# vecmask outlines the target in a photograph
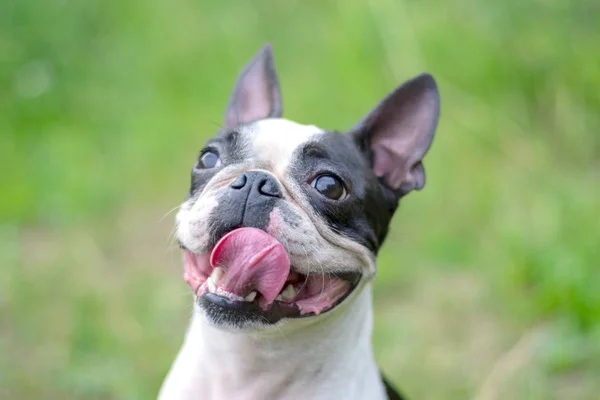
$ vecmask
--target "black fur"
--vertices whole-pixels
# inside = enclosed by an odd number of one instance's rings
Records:
[[[398,203],[396,195],[382,184],[372,171],[368,155],[357,146],[352,136],[335,132],[327,132],[296,151],[293,167],[293,175],[302,186],[313,207],[328,223],[333,230],[363,245],[376,254],[387,234],[389,223]],[[320,194],[310,184],[312,179],[322,173],[333,173],[343,181],[349,193],[346,199],[332,200]]]
[[[269,221],[269,215],[277,203],[283,196],[277,180],[269,173],[258,171],[247,171],[239,176],[229,186],[226,192],[219,199],[219,205],[210,216],[210,226],[209,231],[212,238],[211,242],[215,242],[228,232],[239,227],[251,227],[265,230]]]
[[[386,394],[389,400],[408,400],[403,396],[402,396],[394,386],[386,379],[384,375],[380,373],[382,381],[384,385],[386,392]]]
[[[241,141],[239,132],[235,130],[220,129],[212,138],[208,140],[205,146],[199,153],[198,160],[192,169],[191,176],[191,183],[190,190],[187,198],[192,197],[202,191],[211,178],[224,166],[229,164],[241,162],[249,156],[248,152]],[[199,160],[206,151],[212,151],[219,155],[222,164],[221,167],[206,169],[200,168]]]
[[[370,166],[371,161],[368,148],[364,148],[357,143],[354,136],[333,131],[318,136],[295,151],[291,165],[291,173],[304,192],[317,213],[325,219],[333,230],[363,245],[376,254],[383,243],[388,231],[388,225],[398,205],[399,196],[375,176]],[[211,218],[211,233],[214,242],[231,229],[241,226],[255,227],[263,230],[268,222],[268,215],[280,197],[260,196],[249,197],[250,187],[243,190],[229,190],[227,194],[219,199],[220,205],[215,209]],[[208,150],[216,152],[220,157],[222,166],[218,168],[201,169],[196,166],[192,172],[192,184],[189,192],[192,197],[202,191],[207,182],[224,166],[241,163],[253,156],[241,133],[241,126],[236,129],[220,131],[208,141],[201,155]],[[341,179],[350,195],[345,199],[332,200],[322,195],[311,186],[311,180],[323,173],[332,173]],[[270,185],[278,186],[276,181]],[[252,193],[257,194],[257,190],[253,189]]]

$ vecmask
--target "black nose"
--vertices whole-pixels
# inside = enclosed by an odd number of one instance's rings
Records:
[[[264,230],[268,228],[271,218],[272,211],[283,198],[282,188],[277,178],[265,171],[247,171],[236,178],[218,200],[219,205],[211,215],[211,236],[215,241],[231,230],[241,227],[252,227]]]
[[[282,193],[279,184],[274,176],[268,173],[259,171],[249,171],[240,175],[230,186],[232,189],[239,190],[245,189],[249,191],[250,196],[262,195],[262,196],[282,198]]]

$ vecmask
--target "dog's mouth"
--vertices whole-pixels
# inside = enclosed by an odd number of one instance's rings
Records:
[[[282,244],[266,232],[255,228],[239,228],[228,233],[220,239],[210,253],[197,254],[186,250],[185,280],[195,291],[199,304],[204,307],[213,310],[217,307],[238,311],[247,317],[273,323],[283,318],[294,318],[318,315],[335,307],[354,289],[361,277],[360,273],[343,273],[332,274],[322,273],[305,275],[295,271]]]

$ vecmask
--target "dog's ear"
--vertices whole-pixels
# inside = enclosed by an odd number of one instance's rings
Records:
[[[419,190],[425,185],[425,175],[422,160],[432,141],[437,124],[439,113],[439,96],[436,83],[433,77],[428,74],[422,74],[404,83],[389,94],[357,124],[350,131],[360,148],[369,155],[374,173],[384,181],[382,182],[401,196],[415,189]]]
[[[233,128],[239,124],[270,117],[282,117],[282,106],[279,86],[273,58],[272,46],[266,43],[242,71],[238,78],[228,104],[224,118],[226,127]]]

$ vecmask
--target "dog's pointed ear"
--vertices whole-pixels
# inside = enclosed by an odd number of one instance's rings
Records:
[[[399,194],[403,195],[415,189],[419,190],[425,185],[425,175],[422,160],[432,141],[439,116],[439,95],[434,78],[428,74],[421,74],[404,83],[389,94],[355,126],[350,131],[360,148],[369,155],[374,173],[381,178],[385,184]]]
[[[239,124],[270,117],[275,118],[282,116],[282,106],[279,85],[274,63],[272,48],[271,44],[265,44],[240,73],[229,101],[224,118],[226,127],[233,128]]]

